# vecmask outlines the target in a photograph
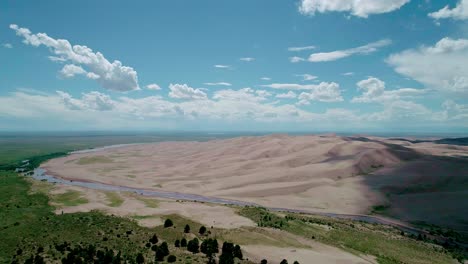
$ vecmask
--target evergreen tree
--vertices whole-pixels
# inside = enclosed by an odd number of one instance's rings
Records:
[[[268,263],[266,259],[262,259],[260,263],[261,264],[267,264]]]
[[[206,231],[206,227],[205,226],[201,226],[199,230],[199,234],[202,235],[204,235]]]
[[[186,238],[182,238],[181,241],[181,247],[187,247],[187,242]]]
[[[243,259],[243,255],[241,249],[239,245],[236,245],[233,250],[232,254],[234,255],[232,256],[241,260]]]
[[[288,264],[288,261],[285,259],[284,259],[279,263],[282,264]]]
[[[195,239],[189,241],[187,245],[187,250],[193,253],[198,253],[199,251],[199,240],[197,238],[193,238]]]
[[[164,227],[167,228],[173,226],[173,223],[171,219],[166,219],[164,223]]]
[[[158,243],[158,239],[156,235],[155,233],[151,239],[149,239],[149,242],[153,244],[157,244]]]
[[[180,240],[176,239],[178,240],[175,240],[174,246],[176,247],[180,247]]]
[[[162,249],[161,250],[164,255],[164,256],[168,256],[170,252],[169,251],[167,242],[163,242],[158,248],[158,249]]]
[[[177,258],[175,257],[177,256],[172,255],[168,256],[167,261],[167,262],[171,263],[176,262]]]
[[[186,226],[184,228],[184,233],[189,233],[190,231],[190,227],[187,223]]]
[[[145,259],[142,253],[138,253],[137,257],[136,258],[136,262],[139,264],[143,264],[145,261]]]

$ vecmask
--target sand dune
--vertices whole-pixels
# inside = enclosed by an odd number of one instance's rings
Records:
[[[267,206],[355,213],[362,213],[367,211],[371,205],[381,203],[382,196],[367,186],[362,175],[384,167],[394,166],[403,161],[419,158],[419,152],[395,143],[378,138],[326,136],[303,136],[271,135],[256,137],[244,137],[204,142],[167,142],[127,146],[88,153],[73,154],[67,157],[52,160],[43,165],[49,173],[69,179],[78,179],[141,188],[165,190],[238,199],[255,202]]]

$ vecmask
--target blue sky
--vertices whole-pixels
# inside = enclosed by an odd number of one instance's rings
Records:
[[[468,0],[445,1],[425,0],[377,0],[213,1],[73,1],[19,1],[0,2],[0,57],[4,64],[0,73],[0,130],[128,130],[307,131],[404,132],[462,132],[468,129]]]

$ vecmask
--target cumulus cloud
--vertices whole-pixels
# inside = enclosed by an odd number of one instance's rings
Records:
[[[294,127],[325,128],[333,129],[338,126],[355,127],[364,127],[393,124],[399,128],[407,126],[418,127],[422,126],[468,127],[468,105],[459,102],[447,101],[442,105],[443,110],[439,112],[431,111],[424,106],[413,102],[397,101],[382,105],[384,110],[371,113],[362,113],[358,110],[352,110],[337,108],[326,109],[325,112],[316,113],[299,108],[292,104],[282,104],[262,99],[253,89],[246,88],[238,90],[225,90],[215,93],[216,99],[171,101],[166,100],[159,96],[152,96],[139,98],[119,97],[113,100],[107,95],[96,92],[87,93],[76,98],[65,92],[59,92],[51,94],[23,91],[18,91],[0,96],[0,121],[14,119],[18,121],[7,127],[4,122],[0,122],[3,128],[42,128],[47,129],[56,125],[59,130],[64,126],[85,129],[118,129],[131,127],[140,128],[190,128],[192,120],[197,120],[197,124],[206,125],[213,123],[240,126],[244,125],[251,129],[265,129],[265,123],[285,125],[285,121],[297,125]]]
[[[14,24],[9,27],[15,31],[18,36],[23,37],[23,43],[37,47],[43,45],[49,48],[54,55],[52,58],[53,61],[67,61],[72,63],[81,67],[86,67],[87,71],[99,76],[99,78],[94,78],[103,88],[116,91],[130,91],[139,89],[137,73],[132,67],[124,66],[119,60],[114,60],[112,63],[106,59],[102,53],[96,52],[86,46],[78,45],[72,45],[68,40],[62,39],[55,39],[44,33],[33,34],[29,29],[20,27]]]
[[[295,75],[303,78],[303,81],[308,81],[317,79],[319,77],[309,74],[297,74]]]
[[[259,96],[264,98],[272,96],[273,95],[269,92],[265,90],[256,90],[255,93]]]
[[[74,77],[76,75],[80,75],[88,73],[81,67],[73,64],[67,64],[62,68],[60,72],[61,76],[68,78]]]
[[[311,101],[330,102],[338,102],[343,100],[340,89],[339,84],[332,82],[330,83],[326,82],[322,82],[319,84],[308,84],[282,83],[275,83],[267,85],[263,85],[261,86],[275,89],[298,90],[307,90],[306,92],[302,92],[299,96],[300,104],[307,104]]]
[[[247,57],[240,58],[241,61],[250,62],[254,61],[255,59],[256,58],[248,57]]]
[[[460,0],[454,8],[451,8],[447,5],[443,8],[435,12],[428,14],[431,17],[435,19],[447,19],[464,20],[468,19],[468,0]]]
[[[160,86],[157,84],[154,83],[146,85],[146,88],[149,90],[161,90]]]
[[[333,12],[348,12],[352,15],[364,18],[366,18],[370,15],[377,14],[387,13],[398,9],[410,1],[411,0],[301,0],[299,7],[299,11],[303,14],[309,15],[313,15],[318,12],[320,13]]]
[[[292,99],[297,97],[296,93],[295,93],[292,91],[287,91],[289,92],[285,93],[278,94],[275,96],[276,98],[287,99]]]
[[[294,47],[290,47],[289,46],[288,51],[294,52],[298,52],[302,51],[315,49],[317,47],[311,45],[311,46]]]
[[[290,56],[289,61],[292,63],[297,63],[303,61],[305,61],[305,59],[301,57],[295,56],[291,57]]]
[[[353,98],[350,102],[361,103],[378,102],[382,103],[386,103],[393,102],[407,98],[411,98],[425,94],[428,92],[426,89],[404,88],[397,89],[393,90],[385,90],[386,86],[384,81],[374,77],[369,77],[368,79],[362,80],[357,83],[358,90],[362,92],[362,95]]]
[[[232,86],[232,84],[227,82],[206,82],[208,83],[204,83],[204,85],[213,86]]]
[[[434,45],[429,47],[423,46],[417,49],[406,50],[402,52],[390,55],[386,60],[390,65],[394,67],[395,71],[401,74],[411,78],[423,84],[427,87],[442,91],[451,93],[468,94],[468,39],[459,39],[443,38]]]
[[[9,48],[9,49],[13,48],[13,45],[9,43],[4,43],[1,45],[5,48]]]
[[[357,54],[367,54],[372,53],[376,51],[380,48],[391,44],[391,40],[387,39],[383,39],[378,41],[367,44],[359,47],[343,50],[339,50],[330,52],[326,52],[314,53],[309,56],[308,61],[313,62],[322,62],[333,61],[341,59]]]
[[[83,94],[81,99],[75,99],[69,94],[65,92],[61,91],[57,91],[57,93],[60,97],[63,103],[68,109],[73,110],[85,110],[106,111],[111,110],[115,107],[115,103],[109,96],[96,91],[89,92]]]
[[[196,100],[202,100],[207,99],[207,94],[200,89],[198,88],[194,88],[190,87],[186,84],[170,84],[169,87],[170,91],[169,93],[169,97],[177,99]]]

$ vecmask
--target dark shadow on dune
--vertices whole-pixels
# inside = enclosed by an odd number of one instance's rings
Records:
[[[400,155],[405,161],[393,168],[384,168],[364,177],[369,188],[382,194],[385,198],[389,207],[379,213],[408,222],[424,226],[429,229],[436,226],[451,229],[463,236],[463,241],[468,241],[468,157],[454,157],[423,155],[403,146],[378,142],[388,146],[396,155]]]

